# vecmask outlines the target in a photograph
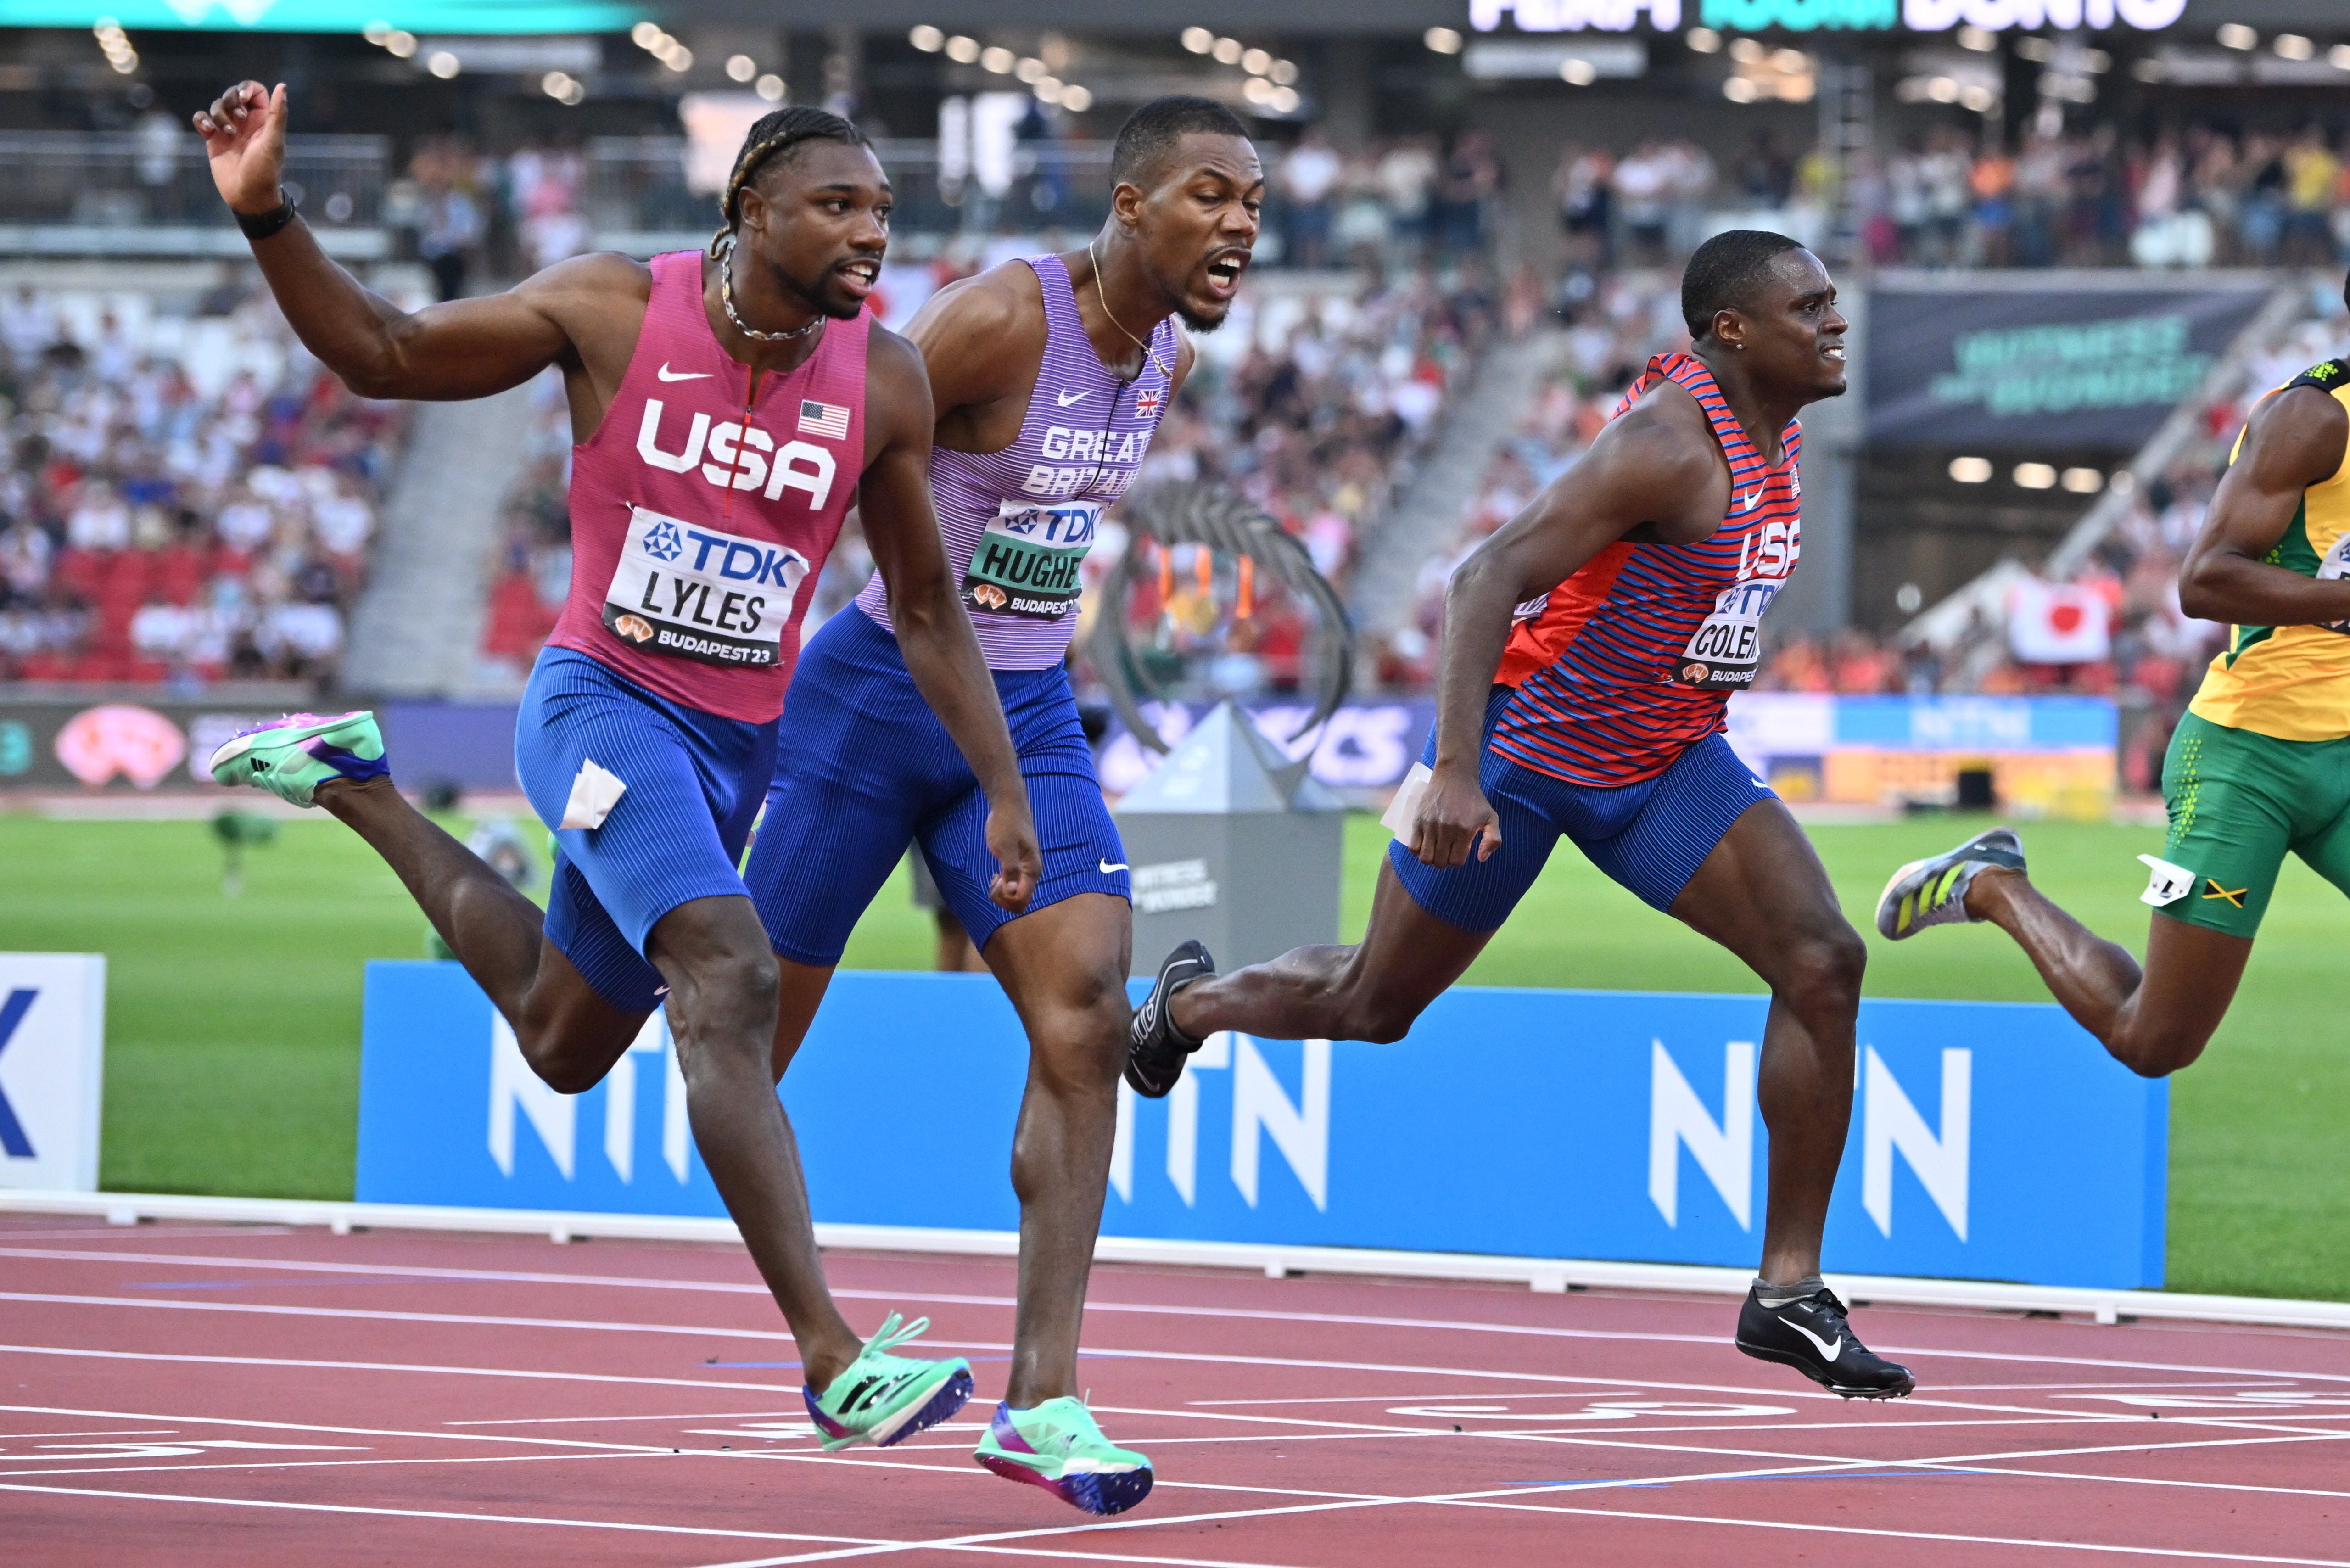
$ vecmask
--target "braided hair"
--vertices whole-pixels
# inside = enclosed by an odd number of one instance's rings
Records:
[[[809,141],[826,141],[870,148],[870,139],[847,119],[813,106],[791,106],[765,115],[751,127],[721,200],[723,225],[711,243],[710,251],[714,257],[733,240],[739,219],[739,195],[763,165],[773,154],[786,153]]]

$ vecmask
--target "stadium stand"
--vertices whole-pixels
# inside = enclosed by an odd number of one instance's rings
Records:
[[[0,679],[45,681],[199,683],[224,677],[331,682],[338,670],[348,612],[363,581],[382,491],[404,432],[402,409],[354,397],[303,351],[274,306],[229,274],[192,300],[134,290],[103,291],[15,283],[0,300]]]

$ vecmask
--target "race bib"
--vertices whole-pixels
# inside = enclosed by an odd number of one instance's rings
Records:
[[[1761,653],[1760,622],[1785,578],[1744,580],[1719,594],[1714,610],[1697,629],[1674,669],[1671,679],[1683,685],[1711,690],[1744,689],[1752,684],[1758,670]]]
[[[781,635],[809,564],[798,552],[774,543],[736,536],[634,506],[620,556],[602,610],[602,624],[627,643],[645,650],[728,667],[768,667],[779,662]]]
[[[989,524],[972,556],[962,590],[968,607],[1040,619],[1055,619],[1074,610],[1081,593],[1080,566],[1093,544],[1103,504],[1087,502],[1047,504],[1005,501]]]
[[[2345,531],[2334,543],[2322,561],[2315,576],[2318,580],[2342,580],[2350,576],[2350,531]],[[2350,619],[2319,623],[2323,628],[2350,635]]]

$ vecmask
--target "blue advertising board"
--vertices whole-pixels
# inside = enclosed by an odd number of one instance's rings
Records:
[[[1213,1037],[1165,1102],[1141,1101],[1124,1089],[1104,1232],[1115,1236],[1748,1266],[1759,1254],[1767,1141],[1755,1100],[1766,998],[1455,987],[1397,1044]],[[1835,1271],[2106,1288],[2157,1287],[2163,1272],[2168,1085],[2136,1078],[2053,1005],[1865,1001],[1850,1138],[1831,1209],[1825,1258]],[[365,1201],[711,1217],[724,1210],[692,1147],[674,1053],[658,1014],[604,1085],[562,1096],[534,1077],[488,1002],[455,964],[375,962],[367,977],[357,1197]],[[1007,1168],[1027,1050],[1013,1011],[989,976],[841,972],[783,1087],[819,1220],[872,1225],[1009,1231],[1018,1223]],[[920,1085],[947,1112],[913,1148],[876,1163],[850,1110],[876,1076]]]

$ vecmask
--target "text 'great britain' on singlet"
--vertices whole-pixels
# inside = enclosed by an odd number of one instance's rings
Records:
[[[836,540],[863,471],[868,317],[827,321],[810,358],[790,372],[756,374],[721,348],[704,310],[700,252],[656,255],[644,321],[623,381],[593,436],[575,447],[568,505],[574,558],[570,592],[548,646],[577,649],[657,695],[720,716],[764,724],[780,715],[806,606],[799,588],[817,575]]]
[[[1715,534],[1690,545],[1620,542],[1606,548],[1522,616],[1505,649],[1496,682],[1514,688],[1495,725],[1492,746],[1524,766],[1573,782],[1607,787],[1640,783],[1662,774],[1688,746],[1721,729],[1730,693],[1751,686],[1760,665],[1762,617],[1796,566],[1800,545],[1800,426],[1791,420],[1783,434],[1783,460],[1773,468],[1748,437],[1702,361],[1679,351],[1653,358],[1609,416],[1618,417],[1660,380],[1670,380],[1696,397],[1728,462],[1731,482],[1728,514]]]
[[[989,666],[1001,670],[1045,670],[1060,664],[1076,628],[1082,562],[1093,545],[1101,516],[1131,486],[1168,403],[1180,344],[1171,317],[1154,327],[1141,373],[1130,382],[1106,368],[1082,325],[1066,267],[1056,254],[1024,258],[1042,286],[1047,327],[1045,352],[1018,436],[1006,448],[987,454],[935,448],[930,470],[949,562]],[[889,626],[885,587],[877,572],[855,602],[875,621]]]

